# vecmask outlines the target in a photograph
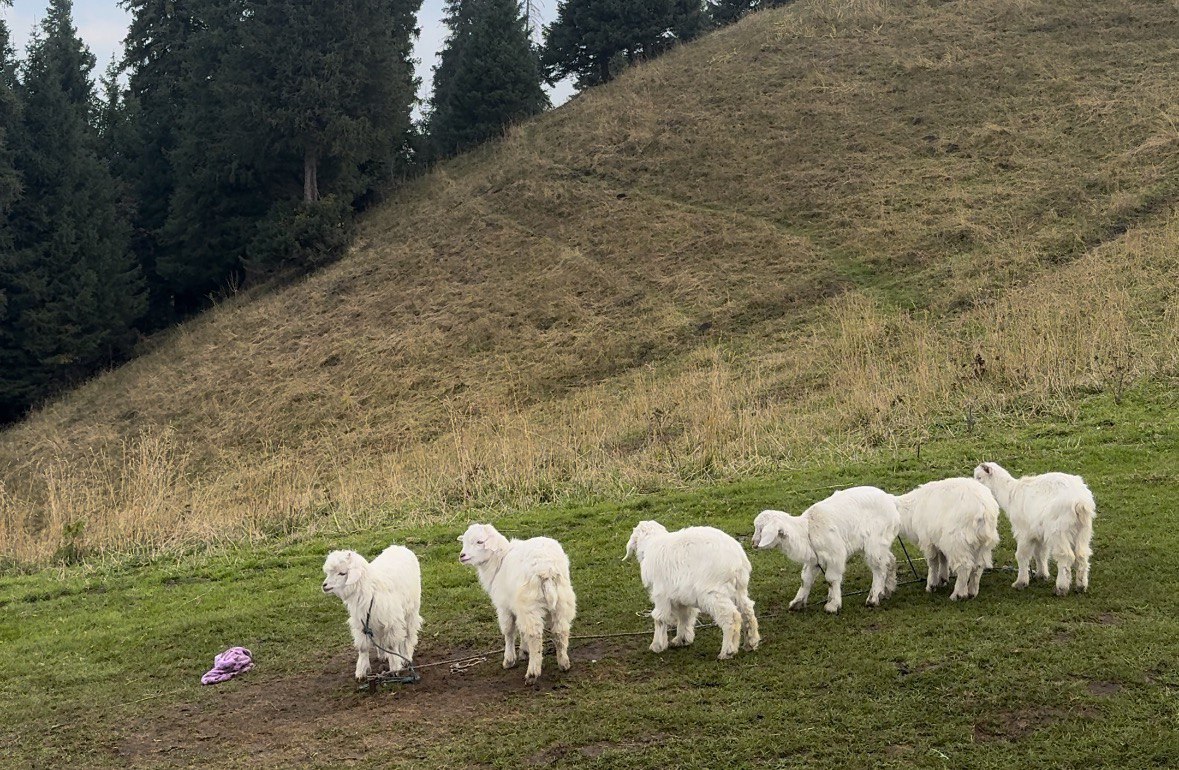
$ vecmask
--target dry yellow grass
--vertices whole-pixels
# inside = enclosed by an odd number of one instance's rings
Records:
[[[1115,391],[1177,372],[1179,206],[1179,10],[1173,3],[994,0],[944,4],[866,0],[801,0],[785,10],[761,13],[631,72],[418,181],[364,222],[355,249],[340,263],[279,292],[235,300],[152,342],[152,352],[72,393],[0,436],[0,553],[18,561],[44,560],[66,542],[87,552],[172,549],[286,532],[368,526],[391,517],[435,518],[476,509],[496,510],[576,494],[606,494],[763,472],[921,441],[934,423],[974,414],[1013,416],[1088,389]]]

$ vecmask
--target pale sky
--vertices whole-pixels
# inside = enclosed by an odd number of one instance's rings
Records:
[[[75,0],[74,17],[80,35],[97,58],[95,78],[106,68],[113,56],[120,53],[130,17],[118,4],[116,0]],[[419,98],[428,98],[436,56],[444,43],[447,30],[442,23],[443,0],[424,0],[417,19],[421,34],[415,46],[415,57],[418,61],[418,75],[422,81]],[[48,0],[14,0],[12,7],[6,9],[0,6],[0,11],[7,20],[18,58],[23,58],[23,52],[34,26],[44,14]],[[573,94],[572,84],[567,80],[548,90],[554,106],[563,103]],[[544,24],[553,18],[558,0],[543,0],[533,4],[539,10]]]

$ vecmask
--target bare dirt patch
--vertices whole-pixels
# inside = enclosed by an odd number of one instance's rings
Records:
[[[976,742],[1006,741],[1011,742],[1017,741],[1059,722],[1075,717],[1091,719],[1095,716],[1090,709],[1077,709],[1071,710],[1048,707],[1038,708],[1030,707],[1013,711],[1000,713],[977,722],[974,727],[974,738]]]
[[[572,680],[610,676],[607,663],[619,654],[617,640],[594,640],[571,648],[574,670],[561,674],[546,651],[545,670],[539,683],[524,684],[524,661],[513,670],[503,670],[498,653],[486,656],[486,661],[458,669],[444,665],[421,669],[422,681],[413,685],[384,685],[362,691],[351,675],[355,658],[351,651],[342,651],[304,674],[267,678],[261,670],[217,688],[201,688],[191,699],[129,722],[118,733],[114,754],[131,767],[188,767],[198,765],[233,767],[349,766],[362,763],[371,752],[398,751],[412,767],[422,747],[437,746],[486,717],[508,721],[527,708],[528,696],[565,689]],[[484,651],[465,649],[424,650],[420,657],[424,662],[455,659]],[[547,751],[555,759],[580,749],[558,746]]]
[[[1118,694],[1123,688],[1121,683],[1110,681],[1090,681],[1087,686],[1089,694],[1102,697],[1109,697]]]

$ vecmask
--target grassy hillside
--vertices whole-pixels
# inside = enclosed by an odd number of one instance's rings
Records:
[[[439,168],[366,219],[357,245],[342,262],[281,292],[236,300],[152,342],[152,352],[72,393],[0,436],[0,552],[19,562],[114,551],[158,552],[281,534],[346,531],[390,522],[426,523],[484,508],[489,516],[545,502],[703,483],[858,459],[871,450],[911,448],[964,431],[975,421],[1018,425],[1044,410],[1076,416],[1081,395],[1171,381],[1179,369],[1179,112],[1179,9],[1172,3],[1005,0],[947,3],[803,0],[784,10],[759,14],[644,66],[515,131],[507,139]]]

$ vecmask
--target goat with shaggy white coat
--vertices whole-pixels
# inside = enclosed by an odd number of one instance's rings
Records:
[[[387,659],[390,671],[399,672],[413,657],[422,621],[420,616],[421,594],[420,565],[414,553],[403,546],[391,545],[370,562],[352,550],[337,550],[328,554],[324,566],[323,593],[337,595],[349,610],[349,626],[358,655],[355,673],[357,679],[363,680],[371,670],[370,656],[377,644],[389,652],[380,653]],[[364,632],[366,621],[373,634],[371,640]]]
[[[726,533],[711,527],[690,527],[671,533],[656,521],[642,521],[633,529],[623,560],[633,554],[639,563],[642,582],[653,603],[654,636],[650,649],[658,654],[668,647],[667,633],[670,625],[676,625],[676,635],[670,644],[684,647],[693,643],[698,613],[704,611],[720,627],[723,639],[719,659],[728,659],[736,653],[744,630],[747,650],[757,649],[760,639],[754,604],[747,595],[752,565],[738,542]]]
[[[999,541],[998,528],[999,506],[988,488],[973,478],[951,478],[926,483],[896,498],[901,524],[901,533],[904,538],[917,544],[926,558],[928,571],[926,590],[932,591],[949,580],[952,571],[957,577],[950,599],[955,601],[975,597],[978,593],[982,573],[991,562],[992,551]]]
[[[805,608],[813,583],[821,570],[824,574],[830,588],[824,610],[836,614],[842,606],[841,585],[848,557],[862,551],[873,577],[866,605],[877,606],[896,589],[895,557],[890,550],[900,528],[900,518],[894,497],[875,487],[862,486],[839,491],[811,506],[797,517],[775,510],[764,510],[755,517],[753,543],[759,550],[776,546],[790,559],[803,565],[801,587],[790,604],[791,611]]]
[[[1025,476],[1017,479],[996,463],[984,462],[975,469],[974,477],[990,489],[999,504],[1007,514],[1017,546],[1016,555],[1018,574],[1013,588],[1024,589],[1029,583],[1031,561],[1036,560],[1038,575],[1050,581],[1049,556],[1056,561],[1058,570],[1055,592],[1058,596],[1067,595],[1075,571],[1075,584],[1078,591],[1086,591],[1089,583],[1092,532],[1096,509],[1093,495],[1081,477],[1058,472]]]
[[[505,644],[503,668],[513,668],[517,662],[516,636],[528,657],[525,682],[532,682],[541,675],[543,634],[547,615],[554,640],[559,668],[563,671],[569,670],[568,644],[571,628],[576,612],[576,599],[570,579],[569,561],[559,542],[548,537],[536,537],[525,540],[507,539],[490,524],[472,524],[459,540],[463,544],[460,561],[475,567],[481,584],[495,606]]]

